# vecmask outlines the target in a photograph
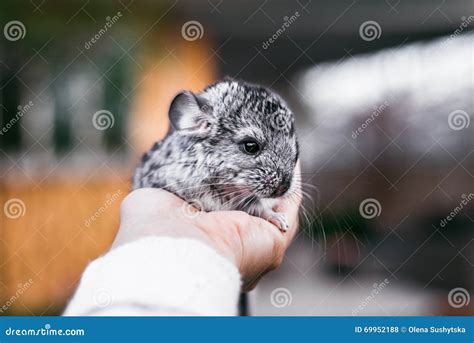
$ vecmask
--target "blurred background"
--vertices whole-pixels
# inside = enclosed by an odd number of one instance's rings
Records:
[[[306,195],[301,218],[301,231],[280,268],[264,278],[252,298],[255,315],[473,315],[474,207],[474,6],[472,1],[346,0],[249,1],[211,0],[146,1],[10,0],[0,2],[0,182],[0,315],[60,315],[88,262],[108,250],[118,226],[118,209],[122,198],[130,191],[130,177],[142,153],[167,132],[167,110],[173,96],[182,89],[197,91],[224,75],[270,86],[288,100],[297,118]]]

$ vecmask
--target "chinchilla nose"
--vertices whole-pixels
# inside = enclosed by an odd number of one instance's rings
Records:
[[[291,183],[289,178],[284,178],[274,191],[271,196],[274,197],[280,197],[282,196],[289,190]]]

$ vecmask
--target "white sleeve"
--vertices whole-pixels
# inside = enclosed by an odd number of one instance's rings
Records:
[[[236,315],[241,282],[239,272],[233,264],[204,243],[192,239],[161,237],[146,237],[114,249],[91,263],[84,272],[78,287],[64,314],[69,316],[80,315],[105,315],[109,316],[120,315],[198,315],[221,316]]]

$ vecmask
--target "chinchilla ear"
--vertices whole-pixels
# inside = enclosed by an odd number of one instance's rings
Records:
[[[199,96],[189,91],[184,91],[175,96],[171,104],[169,112],[170,126],[171,124],[170,131],[178,131],[184,134],[194,134],[201,135],[206,133],[209,131],[212,121],[212,117],[209,105],[208,105],[206,100]]]

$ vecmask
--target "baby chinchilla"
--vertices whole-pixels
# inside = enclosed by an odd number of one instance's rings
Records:
[[[279,96],[266,88],[234,80],[225,80],[209,86],[200,93],[196,94],[186,91],[179,93],[172,102],[169,111],[170,129],[166,137],[160,142],[155,144],[144,156],[134,175],[133,188],[153,187],[167,190],[205,211],[224,210],[240,210],[265,219],[277,226],[281,231],[286,231],[288,226],[285,216],[272,210],[278,198],[290,196],[295,193],[296,183],[294,171],[298,156],[298,145],[295,133],[293,113]]]

